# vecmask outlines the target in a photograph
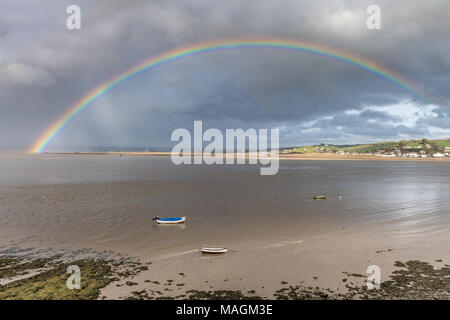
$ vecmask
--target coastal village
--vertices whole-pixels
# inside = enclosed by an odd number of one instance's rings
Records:
[[[280,150],[280,153],[286,154],[324,153],[331,153],[341,155],[360,155],[386,157],[409,158],[441,158],[450,157],[450,139],[442,140],[432,140],[422,139],[420,140],[413,140],[393,142],[387,142],[371,144],[351,145],[341,145],[325,144],[288,148]]]

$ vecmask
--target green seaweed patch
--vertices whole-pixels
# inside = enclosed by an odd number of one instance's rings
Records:
[[[32,260],[28,260],[24,257],[8,256],[0,256],[0,279],[6,278],[8,279],[28,274],[29,270],[36,269],[40,269],[45,268],[49,266],[53,260],[58,258],[58,256],[50,258],[40,258]]]
[[[277,290],[274,294],[274,297],[278,300],[318,300],[323,299],[321,300],[328,299],[333,293],[333,291],[329,289],[321,289],[318,287],[315,288],[311,287],[307,287],[300,285],[291,286]]]
[[[446,266],[440,269],[436,269],[428,263],[416,260],[411,260],[404,263],[397,260],[393,265],[401,269],[396,270],[390,275],[390,279],[381,283],[380,289],[368,289],[365,280],[362,285],[351,282],[346,284],[347,291],[343,293],[323,288],[299,285],[282,288],[276,291],[274,295],[276,299],[303,300],[342,299],[387,300],[412,299],[430,300],[428,299],[450,299],[450,268]],[[363,275],[353,274],[342,272],[349,276],[361,278]],[[347,277],[341,280],[347,283]]]
[[[318,287],[314,288],[310,286],[306,287],[301,285],[282,288],[275,292],[274,296],[278,299],[308,300],[329,299],[348,299],[379,300],[422,299],[420,300],[441,299],[450,299],[450,267],[444,267],[440,269],[436,269],[428,263],[416,260],[411,260],[404,263],[399,261],[394,262],[394,266],[400,268],[392,273],[389,280],[382,282],[379,289],[368,289],[366,284],[356,284],[352,282],[346,284],[347,292],[341,293],[327,289],[323,289]],[[345,273],[349,276],[360,277],[360,275]],[[347,277],[341,280],[347,283]]]
[[[100,289],[104,287],[116,279],[109,261],[100,259],[99,260],[89,259],[79,260],[68,263],[56,262],[52,263],[51,269],[39,273],[24,279],[17,280],[0,286],[0,299],[21,299],[44,300],[59,299],[63,300],[68,299],[72,300],[85,299],[96,299],[99,297]],[[81,274],[81,289],[68,289],[66,283],[69,276],[66,269],[70,265],[76,265],[80,268]],[[32,261],[31,264],[35,266],[42,267],[42,261]],[[47,260],[46,266],[49,265]]]

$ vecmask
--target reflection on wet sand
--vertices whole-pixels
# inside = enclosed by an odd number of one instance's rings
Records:
[[[182,230],[186,229],[186,224],[184,223],[180,223],[182,224],[156,224],[153,226],[156,230],[157,231],[164,231],[168,229],[177,229]]]

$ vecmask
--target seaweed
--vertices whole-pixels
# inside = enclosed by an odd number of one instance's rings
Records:
[[[73,300],[96,299],[99,297],[100,289],[112,282],[115,278],[110,265],[108,261],[104,260],[85,259],[76,261],[69,263],[55,263],[51,269],[44,271],[30,277],[11,282],[4,285],[0,286],[0,299],[50,300],[55,299],[62,300],[69,299]],[[68,278],[67,269],[68,265],[77,265],[81,271],[81,289],[68,289],[66,282]],[[40,267],[42,265],[42,261],[31,263]]]

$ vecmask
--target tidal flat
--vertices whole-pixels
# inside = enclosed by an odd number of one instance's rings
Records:
[[[261,177],[257,166],[174,166],[168,157],[96,155],[45,155],[0,155],[0,164],[5,170],[0,171],[0,299],[320,299],[448,299],[450,254],[448,249],[450,224],[449,198],[450,164],[445,162],[381,161],[281,161],[279,174],[268,177]],[[77,291],[66,289],[67,267],[75,262],[80,265],[82,290]],[[367,268],[372,265],[379,266],[381,271],[381,290],[366,290]],[[229,250],[227,254],[214,256],[202,255],[199,250],[203,244],[225,245]],[[155,217],[186,216],[186,224],[170,226],[155,225]],[[313,197],[318,194],[327,196],[325,200],[317,201]]]
[[[28,255],[1,255],[0,260],[0,300],[83,300],[108,299],[103,293],[105,288],[125,288],[120,299],[133,300],[168,300],[173,299],[196,300],[257,300],[266,299],[289,300],[339,300],[356,299],[360,300],[399,299],[450,299],[450,264],[438,268],[426,262],[414,260],[404,262],[395,261],[394,265],[395,269],[386,281],[382,282],[380,289],[368,289],[365,282],[366,276],[343,271],[341,281],[346,284],[344,289],[334,289],[317,286],[308,285],[303,281],[296,283],[281,281],[278,289],[271,294],[263,296],[257,294],[257,290],[227,289],[217,289],[212,286],[207,290],[190,289],[185,287],[186,275],[179,273],[176,280],[168,279],[163,283],[146,279],[142,283],[136,282],[141,272],[147,272],[151,267],[151,263],[144,264],[129,258],[106,259],[101,257],[92,257],[71,261],[64,261],[61,255],[45,258],[32,258]],[[67,268],[74,265],[80,267],[82,279],[79,289],[69,288],[66,283],[68,278]],[[136,285],[140,289],[133,289]],[[316,281],[319,277],[313,277]]]

